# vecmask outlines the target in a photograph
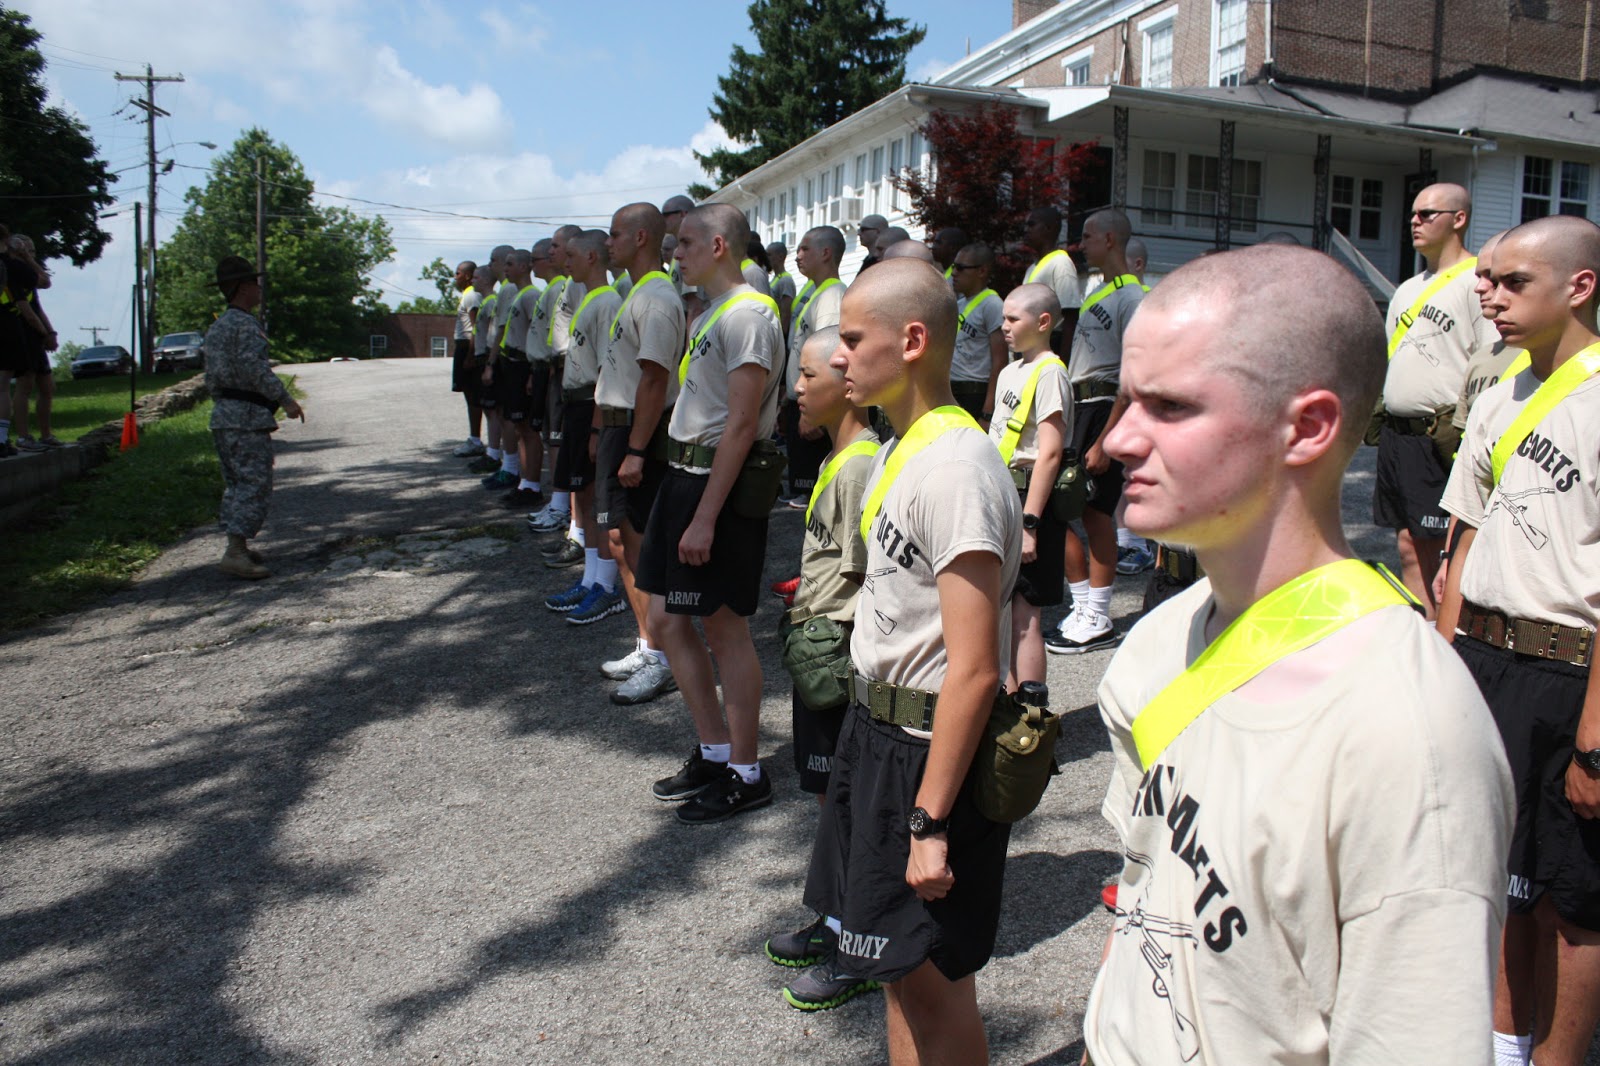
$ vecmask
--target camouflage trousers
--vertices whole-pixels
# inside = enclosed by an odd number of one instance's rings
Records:
[[[248,538],[256,535],[265,521],[273,483],[273,450],[270,430],[213,429],[212,433],[225,483],[218,524],[224,533]]]

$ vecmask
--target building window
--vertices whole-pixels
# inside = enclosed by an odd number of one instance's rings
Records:
[[[1523,163],[1521,214],[1522,223],[1554,213],[1589,217],[1591,169],[1590,164],[1556,160],[1542,157],[1526,156]]]
[[[885,149],[881,146],[872,149],[872,160],[869,175],[870,190],[869,195],[869,211],[874,212],[880,211],[881,201],[881,181],[884,175]]]
[[[1189,155],[1187,162],[1187,175],[1185,209],[1186,213],[1185,226],[1195,229],[1206,229],[1214,226],[1219,188],[1219,157]],[[1257,160],[1234,159],[1232,167],[1231,227],[1234,232],[1256,233],[1262,189],[1262,163]]]
[[[387,352],[389,338],[385,335],[375,334],[369,336],[369,357],[374,358],[382,357]]]
[[[435,336],[430,338],[430,355],[434,358],[442,358],[446,357],[448,350],[448,343],[446,338]]]
[[[924,139],[920,133],[913,133],[910,138],[910,146],[908,154],[907,164],[920,175],[923,171],[923,159],[925,151]]]
[[[855,194],[859,197],[867,182],[867,155],[863,153],[856,156],[854,171],[854,188]]]
[[[1143,65],[1141,85],[1150,88],[1170,88],[1172,83],[1173,33],[1176,9],[1172,10],[1141,25],[1143,36]]]
[[[1381,238],[1383,210],[1383,184],[1381,180],[1365,178],[1359,180],[1349,175],[1333,175],[1330,193],[1330,221],[1334,228],[1347,237],[1367,241],[1376,241]]]
[[[1212,85],[1236,86],[1242,83],[1244,76],[1247,27],[1247,0],[1213,0],[1213,14]]]
[[[1090,80],[1090,69],[1094,49],[1090,47],[1065,56],[1061,61],[1063,72],[1063,83],[1067,86],[1078,86],[1087,85]]]
[[[1175,152],[1147,149],[1144,153],[1143,181],[1140,216],[1143,223],[1149,225],[1171,225],[1177,196],[1176,164],[1177,156]]]

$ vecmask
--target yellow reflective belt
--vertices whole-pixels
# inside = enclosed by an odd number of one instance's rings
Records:
[[[1475,270],[1477,261],[1476,257],[1469,257],[1435,277],[1424,289],[1422,293],[1400,317],[1394,333],[1389,339],[1388,356],[1391,360],[1423,307],[1432,297],[1462,273]]]
[[[959,406],[950,405],[933,409],[917,419],[894,447],[864,503],[859,529],[864,540],[869,540],[870,530],[885,501],[887,494],[902,469],[911,458],[947,431],[966,427],[982,432],[974,418]]]
[[[1148,293],[1149,287],[1141,284],[1136,276],[1129,274],[1125,274],[1117,277],[1104,285],[1092,295],[1083,301],[1079,313],[1085,313],[1093,306],[1114,292],[1129,284],[1135,285]]]
[[[823,292],[830,288],[842,284],[838,278],[828,278],[819,287],[812,288],[812,283],[808,281],[806,288],[796,300],[796,306],[792,314],[792,322],[798,322],[802,319],[812,302]]]
[[[1553,410],[1577,387],[1600,370],[1600,342],[1589,346],[1574,355],[1553,372],[1539,387],[1492,449],[1491,460],[1493,483],[1497,485],[1510,457],[1543,419]]]
[[[1285,657],[1317,643],[1361,617],[1391,605],[1418,605],[1385,567],[1350,558],[1320,567],[1289,581],[1256,601],[1218,636],[1185,671],[1163,688],[1137,715],[1131,729],[1143,768],[1148,770],[1179,735],[1221,697],[1233,691]]]
[[[514,302],[520,302],[521,297],[528,291],[535,287],[535,283],[531,281],[528,285],[521,287],[518,292]],[[500,342],[500,346],[502,350],[506,349],[506,342],[509,335],[509,328],[502,335]]]
[[[1052,251],[1044,256],[1032,267],[1027,276],[1026,283],[1034,283],[1045,267],[1058,258],[1067,256],[1066,252],[1058,249]]]
[[[655,270],[647,273],[635,283],[631,287],[626,298],[621,305],[613,319],[608,332],[613,341],[620,335],[620,322],[623,315],[636,293],[653,279],[660,279],[670,284],[670,279],[664,271]]]
[[[1045,369],[1052,365],[1059,367],[1065,374],[1066,366],[1059,358],[1052,355],[1040,358],[1028,376],[1017,407],[1005,424],[1005,431],[998,446],[1003,461],[1009,466],[1014,455],[1031,409],[1037,385]]]
[[[725,313],[737,304],[750,301],[758,301],[766,305],[776,317],[779,313],[775,302],[771,297],[753,291],[739,294],[731,298],[715,311],[696,334],[691,339],[680,363],[679,372],[680,388],[686,380],[692,354],[710,330]]]
[[[551,305],[547,308],[550,320],[550,324],[547,333],[547,347],[551,348],[553,354],[553,343],[554,327],[557,309],[556,305],[564,298],[565,289],[571,280],[569,276],[557,276],[551,280],[550,285],[546,288],[546,293],[553,292],[557,293],[551,300]]]
[[[603,285],[587,292],[574,313],[571,329],[576,332],[581,315],[591,301],[604,292],[611,292],[615,295],[615,288],[610,285]]]
[[[986,289],[967,300],[964,305],[958,308],[958,329],[962,327],[971,310],[982,303],[987,296],[998,296],[993,289]]]
[[[814,506],[826,487],[836,475],[839,469],[851,458],[862,455],[873,456],[880,448],[879,442],[868,439],[854,441],[827,461],[817,478],[806,509],[806,521],[809,523]]]

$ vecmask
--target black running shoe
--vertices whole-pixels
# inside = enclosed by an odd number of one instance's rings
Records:
[[[812,924],[795,932],[782,934],[769,939],[765,945],[765,953],[772,962],[785,967],[806,967],[820,961],[832,952],[837,942],[837,934],[828,926],[825,917],[819,916]]]
[[[673,802],[690,799],[697,796],[710,785],[723,779],[728,771],[726,763],[710,762],[703,757],[697,744],[690,757],[675,775],[656,781],[652,788],[653,796],[664,802]]]
[[[789,986],[783,989],[783,997],[790,1006],[803,1011],[812,1012],[831,1009],[839,1006],[858,995],[881,988],[876,980],[851,976],[840,971],[836,959],[830,952],[830,958],[799,975]]]
[[[731,767],[726,769],[724,778],[711,784],[677,811],[678,820],[688,824],[708,824],[723,821],[742,811],[758,808],[771,803],[772,795],[770,780],[762,770],[756,783],[747,783]]]

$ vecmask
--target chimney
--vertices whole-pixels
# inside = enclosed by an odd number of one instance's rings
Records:
[[[1013,30],[1057,5],[1056,0],[1013,0]]]

